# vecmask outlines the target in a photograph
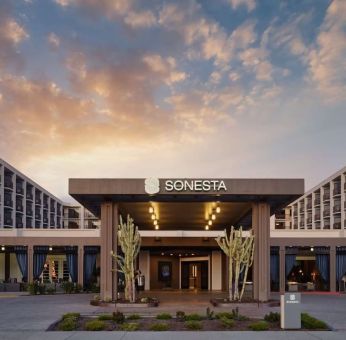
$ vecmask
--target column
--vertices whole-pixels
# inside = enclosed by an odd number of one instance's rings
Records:
[[[254,234],[255,249],[253,267],[253,281],[254,299],[261,301],[268,301],[270,297],[270,207],[268,203],[264,203],[254,203],[252,207],[252,223]]]
[[[82,246],[78,246],[78,283],[79,284],[82,286],[84,285],[84,247]]]
[[[331,246],[330,249],[330,291],[332,292],[336,292],[336,248],[335,246]]]
[[[100,278],[101,280],[100,285],[101,297],[102,299],[109,298],[116,299],[117,295],[117,278],[116,263],[111,255],[111,251],[116,252],[117,246],[117,242],[116,238],[117,236],[116,229],[118,225],[118,209],[117,205],[111,202],[106,202],[101,204],[101,273]]]
[[[285,250],[285,246],[280,246],[279,255],[279,263],[280,273],[279,277],[280,281],[280,290],[279,288],[280,294],[284,294],[285,292],[286,277],[285,272],[285,255],[286,257]]]
[[[140,270],[142,275],[144,275],[145,279],[145,283],[144,290],[150,290],[150,252],[146,250],[144,251],[140,251],[138,256],[139,270]]]
[[[28,255],[28,283],[34,282],[33,281],[33,246],[31,245],[29,245],[27,249]]]
[[[212,275],[211,279],[212,281],[211,286],[211,290],[216,291],[220,291],[222,288],[222,260],[221,251],[212,251],[211,262],[211,275]]]

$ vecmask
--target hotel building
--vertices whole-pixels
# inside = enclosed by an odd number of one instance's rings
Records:
[[[115,263],[110,255],[110,251],[119,251],[117,242],[116,229],[120,214],[124,219],[129,214],[134,220],[142,237],[141,250],[137,260],[137,267],[145,277],[145,290],[166,289],[203,289],[215,291],[226,290],[228,281],[227,260],[215,241],[215,237],[222,235],[224,229],[232,226],[243,226],[245,232],[252,227],[255,237],[255,255],[251,273],[248,278],[249,286],[255,299],[265,301],[269,299],[271,291],[300,290],[335,290],[340,288],[339,274],[346,264],[346,244],[343,232],[345,215],[343,211],[340,217],[343,222],[339,229],[326,229],[322,207],[319,215],[324,219],[319,230],[315,218],[309,230],[309,210],[308,206],[310,191],[304,196],[304,179],[159,179],[69,179],[69,193],[82,207],[62,204],[59,200],[60,214],[56,214],[55,221],[60,215],[60,224],[44,225],[43,221],[36,229],[23,224],[22,228],[17,226],[14,219],[0,225],[0,281],[32,281],[36,279],[51,281],[69,280],[87,286],[93,284],[99,285],[102,297],[116,298],[122,286],[122,278],[115,270]],[[17,182],[17,175],[26,183],[30,181],[1,160],[2,174],[11,172],[13,181]],[[295,228],[295,208],[300,209],[302,198],[305,205],[304,216],[299,215],[297,222],[306,221],[306,229]],[[340,203],[344,208],[345,196],[345,170],[339,173],[340,185]],[[2,175],[0,185],[1,198],[9,190]],[[336,178],[329,180],[330,192],[334,192]],[[320,190],[320,203],[324,204],[323,196],[327,181]],[[337,200],[334,196],[329,202],[332,212]],[[330,225],[334,226],[338,220],[334,213]],[[311,192],[311,199],[316,199],[317,188]],[[2,203],[1,217],[6,213]],[[278,215],[286,207],[285,216]],[[15,213],[11,210],[11,217],[16,218]],[[317,207],[313,206],[313,217]]]

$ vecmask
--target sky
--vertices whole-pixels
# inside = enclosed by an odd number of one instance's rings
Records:
[[[60,198],[68,199],[68,178],[75,177],[155,177],[304,178],[307,190],[346,165],[346,0],[187,0],[181,1],[155,0],[0,0],[0,157],[5,160]]]

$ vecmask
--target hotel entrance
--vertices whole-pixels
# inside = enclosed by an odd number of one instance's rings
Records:
[[[181,289],[200,290],[208,290],[208,261],[192,261],[188,259],[181,263]]]

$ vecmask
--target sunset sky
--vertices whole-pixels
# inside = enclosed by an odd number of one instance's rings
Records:
[[[171,1],[147,0],[0,0],[0,157],[59,197],[67,199],[67,178],[73,177],[305,177],[307,190],[346,164],[346,0],[340,0],[191,0]]]

